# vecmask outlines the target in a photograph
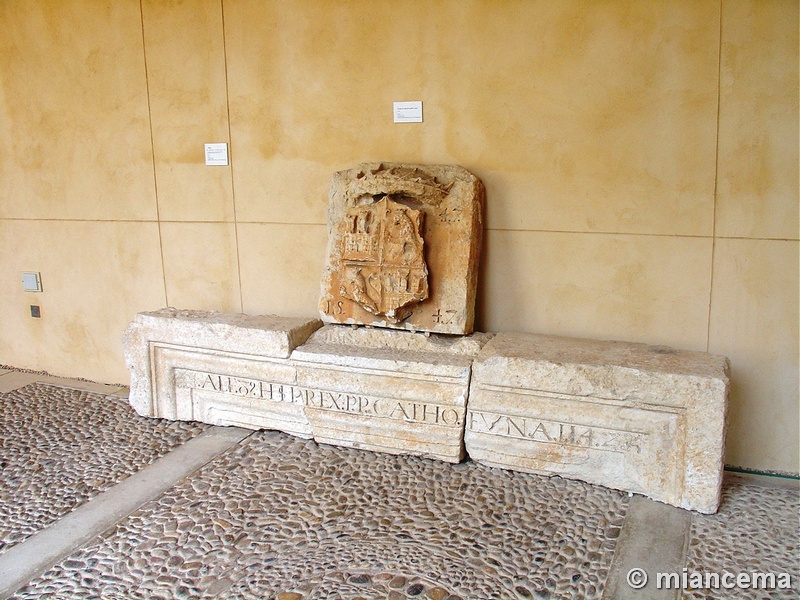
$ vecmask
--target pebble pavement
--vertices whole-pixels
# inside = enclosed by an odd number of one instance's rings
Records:
[[[36,383],[0,396],[0,471],[3,475],[0,490],[0,554],[143,467],[209,427],[198,423],[155,421],[138,416],[123,398]]]
[[[459,466],[413,457],[402,457],[325,446],[273,432],[258,432],[128,518],[96,544],[90,544],[20,591],[14,598],[86,597],[100,587],[109,598],[224,598],[297,600],[309,598],[440,598],[599,598],[625,514],[627,495],[577,482],[501,471],[466,462]]]
[[[793,585],[790,589],[759,590],[729,589],[714,589],[714,598],[749,599],[772,598],[797,600],[800,596],[800,495],[796,490],[730,483],[724,487],[721,507],[717,515],[696,515],[692,518],[686,567],[690,573],[771,573],[791,573]],[[687,590],[683,598],[698,599],[708,598],[708,590]]]

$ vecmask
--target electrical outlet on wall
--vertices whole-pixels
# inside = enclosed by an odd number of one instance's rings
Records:
[[[30,292],[41,292],[42,290],[40,272],[22,272],[22,276],[23,290]]]

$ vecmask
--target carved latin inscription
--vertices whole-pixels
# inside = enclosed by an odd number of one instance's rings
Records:
[[[238,396],[262,399],[277,402],[298,402],[302,400],[302,395],[293,395],[293,386],[280,384],[207,373],[194,373],[196,380],[187,382],[189,387],[231,394]]]
[[[189,376],[183,382],[187,387],[270,401],[302,404],[309,409],[323,410],[437,425],[448,427],[459,427],[464,423],[461,414],[453,408],[425,402],[358,394],[351,394],[290,384],[274,383],[228,376],[204,372],[193,372],[193,377]]]
[[[634,432],[560,422],[483,411],[469,410],[467,418],[467,426],[470,431],[547,443],[613,452],[640,452],[646,433]]]

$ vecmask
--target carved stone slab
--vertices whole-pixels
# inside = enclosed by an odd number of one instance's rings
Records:
[[[456,463],[464,456],[463,435],[471,363],[492,334],[453,337],[330,324],[311,334],[322,323],[317,320],[287,319],[167,309],[138,315],[124,334],[125,359],[131,372],[130,402],[140,415],[171,419],[195,420],[213,424],[277,430],[326,443],[397,453],[422,455]]]
[[[473,367],[465,434],[466,450],[473,459],[492,466],[537,473],[554,474],[645,495],[668,504],[705,513],[715,513],[719,504],[723,467],[727,398],[729,383],[727,358],[633,343],[596,341],[517,333],[499,333],[483,348]]]
[[[457,339],[433,335],[427,338],[420,334],[406,332],[327,325],[311,336],[307,343],[297,348],[291,356],[297,367],[298,383],[312,392],[306,403],[306,414],[312,426],[314,440],[319,442],[399,454],[421,455],[449,462],[458,462],[464,457],[463,434],[471,364],[473,357],[492,335],[479,334]]]
[[[177,420],[195,420],[217,425],[235,425],[254,429],[267,428],[310,438],[311,430],[303,409],[303,398],[296,386],[296,371],[289,358],[291,351],[321,325],[320,320],[312,320],[168,309],[138,314],[124,334],[123,342],[127,366],[131,372],[130,403],[140,415]]]
[[[473,330],[475,297],[482,230],[482,215],[485,193],[480,180],[459,166],[411,165],[388,163],[370,163],[351,170],[335,173],[331,182],[328,220],[329,232],[328,255],[319,307],[323,320],[329,323],[364,324],[390,328],[466,335]]]

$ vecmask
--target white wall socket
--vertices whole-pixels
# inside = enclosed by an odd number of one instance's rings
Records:
[[[39,272],[23,272],[22,275],[23,290],[30,292],[41,292],[42,290],[40,274]]]

